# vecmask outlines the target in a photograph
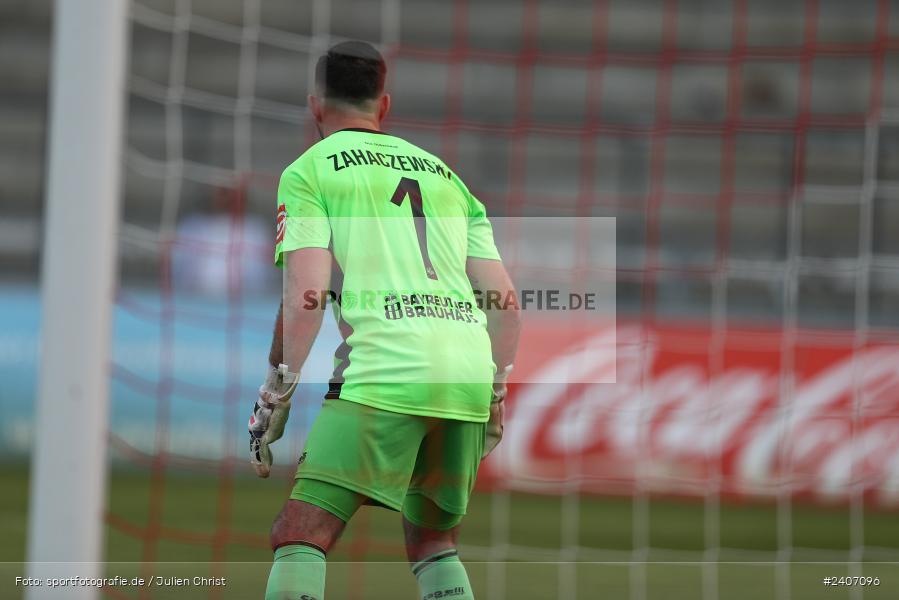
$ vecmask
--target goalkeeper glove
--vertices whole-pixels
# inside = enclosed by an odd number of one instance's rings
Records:
[[[287,365],[281,364],[278,368],[270,367],[264,383],[259,389],[259,395],[248,423],[250,438],[250,458],[257,475],[263,478],[269,477],[272,463],[272,455],[269,445],[282,437],[291,406],[290,400],[298,382],[298,374],[289,372]]]
[[[485,433],[485,441],[482,456],[482,460],[488,456],[502,440],[503,432],[504,400],[507,393],[507,379],[512,369],[512,365],[507,365],[502,371],[498,371],[494,378],[492,397],[490,408],[490,414]]]

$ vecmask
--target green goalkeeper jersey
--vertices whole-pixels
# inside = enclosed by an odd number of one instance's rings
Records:
[[[442,161],[403,139],[372,130],[343,129],[316,143],[283,172],[278,191],[278,225],[275,261],[280,267],[285,252],[303,248],[329,248],[334,258],[331,289],[336,300],[331,303],[344,341],[335,352],[335,367],[326,398],[340,398],[395,412],[472,421],[487,421],[494,369],[484,313],[478,306],[465,269],[467,257],[500,260],[484,207]],[[313,295],[301,302],[305,307],[316,306],[320,297]]]

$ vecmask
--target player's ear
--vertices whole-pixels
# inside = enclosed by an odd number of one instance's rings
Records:
[[[391,99],[389,94],[385,93],[380,98],[378,102],[378,120],[383,121],[388,113],[390,109],[391,103]]]
[[[321,100],[316,96],[310,93],[307,98],[307,102],[315,120],[320,123],[323,119],[323,108]]]

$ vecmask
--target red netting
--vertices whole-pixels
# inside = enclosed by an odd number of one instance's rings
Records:
[[[750,1],[733,1],[728,48],[694,48],[678,35],[694,4],[667,0],[662,4],[660,40],[654,50],[609,47],[612,2],[592,2],[592,44],[587,54],[541,48],[540,27],[553,3],[525,0],[518,47],[508,51],[480,48],[470,43],[471,2],[458,0],[452,4],[450,47],[436,48],[401,43],[388,49],[389,60],[446,66],[445,110],[434,119],[398,112],[388,125],[417,135],[436,135],[440,146],[429,148],[453,165],[465,160],[459,137],[469,134],[488,136],[507,147],[508,162],[494,174],[504,185],[472,185],[492,214],[514,217],[557,215],[577,217],[614,216],[631,228],[619,231],[619,305],[622,319],[641,327],[642,388],[650,389],[658,375],[650,364],[648,332],[686,322],[693,329],[664,333],[671,345],[701,338],[695,353],[710,381],[729,371],[733,344],[774,350],[781,398],[789,398],[806,348],[841,344],[857,350],[875,339],[895,342],[895,329],[885,328],[869,333],[870,288],[853,287],[852,323],[809,332],[800,327],[807,312],[797,301],[803,272],[823,276],[843,263],[806,261],[796,247],[802,243],[796,203],[809,202],[829,184],[809,183],[806,166],[810,150],[809,135],[847,132],[863,136],[880,122],[885,90],[887,56],[899,52],[899,39],[890,29],[891,1],[877,0],[872,13],[873,37],[865,41],[819,40],[819,1],[804,1],[802,39],[797,45],[761,45],[749,43]],[[106,520],[115,537],[126,538],[148,577],[154,562],[168,559],[161,547],[174,543],[199,548],[213,575],[220,573],[219,563],[248,556],[262,556],[268,545],[266,532],[240,528],[238,513],[255,510],[251,502],[235,496],[235,487],[244,485],[243,415],[253,396],[251,381],[265,360],[247,357],[247,330],[269,331],[276,306],[271,306],[271,318],[248,307],[239,259],[248,250],[242,238],[244,218],[258,208],[253,198],[269,196],[273,208],[278,173],[235,168],[233,172],[217,171],[206,180],[234,189],[228,201],[233,228],[228,236],[226,297],[220,310],[207,312],[203,305],[183,300],[173,282],[173,247],[186,242],[170,230],[159,231],[158,279],[149,295],[124,285],[117,304],[121,318],[150,324],[156,353],[148,373],[139,373],[118,356],[111,368],[116,390],[152,423],[153,439],[142,445],[112,423],[111,442],[116,459],[148,474],[144,515],[129,515],[114,500]],[[865,110],[837,112],[815,109],[816,66],[824,59],[867,60],[869,88]],[[733,332],[728,285],[745,273],[782,284],[780,312],[762,320],[777,333],[760,342],[750,332]],[[784,247],[780,258],[763,267],[734,256],[734,229],[741,227],[736,209],[747,206],[780,207],[784,216],[783,230],[775,234]],[[514,69],[514,104],[505,108],[512,117],[502,122],[474,118],[466,108],[465,68],[477,63]],[[581,120],[541,119],[535,109],[535,70],[549,65],[578,71],[586,83]],[[795,107],[785,116],[762,116],[746,110],[748,65],[797,65]],[[674,116],[676,70],[685,66],[724,69],[721,117],[705,118]],[[788,184],[766,190],[739,184],[746,157],[739,146],[744,135],[772,136],[789,141]],[[654,74],[653,115],[640,120],[616,119],[604,110],[610,68],[649,70]],[[187,417],[172,407],[185,401],[216,406],[220,429],[220,456],[200,457],[171,448],[171,424]],[[576,174],[559,194],[529,189],[533,140],[560,139],[576,146]],[[181,327],[218,331],[224,380],[207,381],[178,366]],[[169,522],[175,502],[169,480],[185,476],[214,481],[214,504],[209,504],[201,527]],[[601,163],[603,140],[647,149],[642,189],[607,184]],[[362,517],[343,546],[344,558],[356,562],[375,556],[401,557],[401,541],[377,536],[367,515]],[[681,172],[682,139],[709,141],[717,150],[709,174],[717,189],[668,184],[691,178]],[[709,227],[711,241],[702,260],[679,259],[678,249],[697,231],[688,226],[672,238],[665,228],[692,217]],[[202,178],[204,170],[182,160],[163,169],[167,193],[179,197],[179,181]],[[713,456],[710,474],[700,482],[708,500],[732,493],[722,481],[725,457]],[[635,495],[634,518],[649,519],[640,468],[625,489]],[[671,294],[671,283],[701,292],[702,311],[690,311],[691,292],[679,300]],[[528,268],[525,257],[506,257],[512,272]],[[858,260],[871,251],[870,230],[866,241],[860,233]],[[354,598],[363,596],[361,569],[350,588]],[[651,545],[645,532],[634,532],[635,548]],[[860,179],[850,192],[835,184],[840,193],[855,193],[871,183]],[[178,109],[177,92],[166,101],[166,110]],[[294,416],[300,429],[308,425],[308,413]],[[507,546],[499,555],[509,558],[508,539],[490,539]],[[305,127],[306,141],[315,142],[315,128]],[[225,590],[210,587],[208,597],[221,598]],[[504,479],[493,476],[492,485],[502,493]],[[776,494],[779,503],[788,503],[793,494]],[[871,266],[860,262],[849,269],[854,273]],[[109,597],[133,597],[108,588]],[[158,597],[147,587],[137,597]],[[492,547],[485,547],[482,556],[494,556]],[[199,253],[203,242],[191,246]]]

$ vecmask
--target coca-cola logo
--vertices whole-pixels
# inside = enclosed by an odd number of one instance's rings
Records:
[[[698,328],[676,331],[631,325],[596,329],[589,343],[561,350],[524,342],[521,352],[540,352],[549,357],[534,373],[517,373],[518,384],[510,398],[504,437],[489,466],[515,488],[553,488],[578,479],[584,487],[602,491],[632,484],[637,476],[650,489],[696,493],[714,484],[724,493],[765,495],[788,489],[794,494],[839,499],[860,491],[883,503],[899,503],[899,349],[891,346],[855,347],[850,339],[843,347],[788,349],[793,358],[785,360],[779,332],[770,331],[758,350],[723,346],[713,351],[708,343],[686,351],[680,341],[685,334],[698,341],[712,333]],[[597,372],[616,371],[615,383],[598,383]]]

